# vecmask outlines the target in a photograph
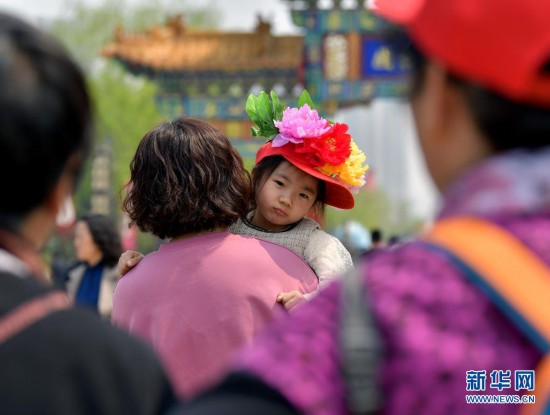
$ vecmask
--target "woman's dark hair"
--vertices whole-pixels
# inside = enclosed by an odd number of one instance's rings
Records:
[[[236,219],[246,216],[250,195],[250,181],[240,156],[230,143],[227,137],[214,127],[200,120],[192,118],[180,117],[171,122],[162,123],[147,133],[141,141],[130,166],[131,180],[126,187],[127,194],[123,202],[123,209],[128,213],[132,224],[136,224],[141,230],[150,232],[162,238],[173,238],[189,233],[230,226]]]
[[[87,152],[91,136],[91,105],[82,73],[59,44],[50,36],[13,17],[0,13],[0,172],[2,190],[7,197],[2,197],[0,204],[0,220],[5,227],[17,227],[17,222],[29,211],[42,203],[64,169],[77,176]]]
[[[93,240],[100,250],[102,254],[102,261],[108,266],[112,266],[116,265],[123,251],[121,244],[120,237],[116,227],[111,219],[106,216],[98,214],[88,214],[81,217],[79,220],[86,223],[90,231]]]
[[[450,72],[448,76],[450,82],[464,93],[466,99],[476,125],[487,139],[495,152],[499,152],[519,148],[534,150],[550,145],[550,107],[538,107],[528,103],[513,101],[501,95],[462,78]],[[411,61],[413,70],[411,93],[412,97],[420,91],[424,83],[427,58],[411,41],[407,53]],[[541,72],[547,73],[550,77],[550,61],[541,68]]]
[[[287,160],[282,156],[277,155],[266,157],[259,162],[252,170],[252,188],[250,202],[251,209],[256,209],[256,197],[262,187],[267,179],[276,169],[282,162]],[[317,180],[318,184],[317,197],[312,208],[316,217],[323,218],[325,207],[324,201],[326,193],[326,187],[325,182],[321,180]]]

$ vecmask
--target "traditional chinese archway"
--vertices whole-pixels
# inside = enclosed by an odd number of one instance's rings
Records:
[[[352,0],[348,1],[286,0],[289,5],[294,24],[305,29],[303,57],[304,57],[304,75],[305,85],[315,102],[321,103],[325,112],[332,113],[339,107],[366,103],[376,97],[399,97],[405,93],[405,74],[408,70],[409,64],[403,57],[398,57],[393,48],[383,37],[389,28],[387,24],[373,15],[365,6],[366,2]]]
[[[304,35],[274,36],[271,32],[271,25],[259,16],[254,32],[227,32],[186,28],[182,16],[171,17],[164,27],[153,27],[144,33],[130,34],[118,27],[113,41],[102,50],[103,55],[118,60],[133,74],[144,75],[157,82],[160,88],[157,103],[162,112],[169,116],[184,114],[207,120],[226,133],[245,156],[254,154],[260,143],[251,140],[250,123],[243,107],[249,93],[274,89],[283,101],[292,104],[305,86],[324,113],[333,113],[338,107],[367,102],[378,96],[401,96],[404,91],[404,73],[407,69],[407,63],[399,60],[382,38],[381,33],[385,28],[384,23],[372,15],[360,1],[287,0],[294,24],[304,29]]]

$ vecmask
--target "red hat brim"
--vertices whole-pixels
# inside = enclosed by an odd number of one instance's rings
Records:
[[[273,147],[271,140],[263,145],[258,151],[256,155],[256,165],[265,158],[271,156],[279,155],[283,157],[290,163],[299,169],[316,178],[325,182],[326,188],[326,194],[323,203],[342,209],[350,209],[354,207],[354,197],[350,190],[343,184],[312,167],[303,154],[294,152],[294,145],[289,144],[278,147]]]

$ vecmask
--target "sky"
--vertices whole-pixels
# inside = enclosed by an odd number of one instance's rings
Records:
[[[255,26],[258,12],[262,17],[272,22],[272,33],[277,34],[299,33],[298,29],[292,23],[288,6],[283,0],[193,0],[192,4],[196,6],[206,6],[211,5],[222,13],[221,26],[223,30],[251,31]],[[32,22],[36,23],[49,20],[62,15],[67,0],[0,0],[0,10],[12,13]],[[83,0],[89,4],[102,4],[105,0]],[[126,0],[130,3],[140,4],[144,0]]]

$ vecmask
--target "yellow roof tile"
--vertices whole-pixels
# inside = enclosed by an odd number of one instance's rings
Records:
[[[269,24],[260,19],[255,32],[248,33],[190,29],[184,27],[180,17],[176,16],[168,21],[167,26],[150,28],[145,34],[126,34],[120,27],[116,30],[114,40],[102,49],[102,55],[106,57],[115,57],[125,61],[158,70],[193,71],[224,70],[242,70],[299,67],[302,61],[303,47],[303,36],[273,36],[270,32]]]

